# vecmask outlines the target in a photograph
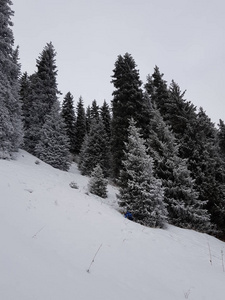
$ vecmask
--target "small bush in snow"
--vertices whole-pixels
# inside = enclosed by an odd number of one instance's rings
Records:
[[[70,185],[70,187],[74,189],[78,189],[79,188],[76,182],[72,182],[68,185]]]

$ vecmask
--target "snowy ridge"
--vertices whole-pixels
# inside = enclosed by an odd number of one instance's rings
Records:
[[[126,219],[116,210],[116,188],[108,185],[108,199],[102,199],[87,192],[88,178],[80,175],[75,165],[67,172],[60,171],[42,162],[37,163],[37,158],[21,150],[14,161],[0,160],[0,234],[1,238],[0,257],[0,300],[30,300],[34,299],[43,300],[87,300],[91,299],[102,300],[118,300],[122,299],[137,300],[178,300],[182,299],[201,300],[223,300],[225,293],[225,273],[223,269],[223,254],[225,254],[225,244],[213,237],[190,230],[186,230],[170,226],[165,230],[147,228]],[[73,189],[69,185],[72,181],[77,183],[79,189]]]

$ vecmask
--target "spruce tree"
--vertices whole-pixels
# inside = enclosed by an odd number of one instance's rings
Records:
[[[98,164],[93,170],[91,173],[91,177],[89,181],[89,189],[90,193],[94,194],[102,198],[107,198],[107,185],[108,181],[105,178],[100,165]]]
[[[163,79],[164,74],[160,72],[158,66],[155,66],[153,75],[152,76],[148,75],[147,79],[147,83],[145,84],[145,88],[148,94],[153,105],[155,105],[159,110],[163,118],[166,112],[166,108],[165,106],[168,100],[169,95],[167,86],[167,82]]]
[[[110,140],[111,136],[111,117],[109,105],[104,100],[102,107],[100,109],[100,115],[106,132],[109,140]]]
[[[125,158],[123,161],[124,169],[121,169],[119,181],[119,193],[118,197],[120,206],[131,213],[135,221],[141,224],[152,227],[164,227],[167,219],[167,213],[166,206],[164,202],[164,192],[161,180],[155,178],[153,171],[153,159],[147,154],[147,150],[144,144],[145,143],[144,139],[140,137],[140,130],[136,126],[135,122],[131,118],[128,133],[128,141],[125,145]]]
[[[76,113],[77,119],[76,117],[75,134],[75,142],[76,140],[75,149],[75,154],[79,154],[81,150],[82,145],[86,134],[86,119],[84,106],[82,97],[80,97],[76,108]]]
[[[95,120],[97,122],[99,121],[100,115],[100,111],[99,111],[100,109],[98,105],[97,106],[97,101],[95,100],[93,100],[90,110],[90,113],[91,121]]]
[[[13,25],[11,18],[14,14],[11,8],[12,2],[9,0],[1,1],[0,10],[0,45],[1,43],[0,52],[0,158],[11,158],[12,152],[17,151],[22,142],[23,137],[23,133],[21,115],[21,104],[19,98],[19,84],[20,66],[18,62],[18,48],[13,49],[14,41],[13,33],[11,28]]]
[[[78,166],[80,170],[82,175],[90,175],[96,165],[98,164],[101,166],[104,176],[106,177],[110,175],[110,156],[109,143],[108,138],[101,118],[97,124],[96,120],[92,121],[90,133],[86,137],[83,143],[80,154]]]
[[[91,109],[89,104],[88,107],[86,109],[86,133],[88,134],[90,132],[91,122]]]
[[[113,71],[112,81],[111,81],[114,85],[115,90],[113,91],[112,110],[112,144],[113,166],[113,174],[114,178],[117,178],[122,167],[122,161],[124,157],[125,142],[127,141],[127,132],[129,125],[129,119],[132,118],[137,122],[137,126],[143,131],[146,127],[146,119],[148,122],[148,118],[145,117],[146,109],[143,97],[143,93],[141,87],[142,83],[139,76],[139,72],[136,68],[136,64],[134,60],[130,54],[127,53],[123,56],[119,55],[117,60],[115,64],[115,68]]]
[[[35,152],[36,156],[45,162],[58,169],[66,171],[68,170],[71,163],[70,158],[70,154],[69,149],[70,145],[69,143],[69,139],[66,133],[66,129],[64,121],[60,113],[60,106],[57,100],[53,105],[51,111],[46,117],[46,121],[41,130],[40,134],[40,138],[38,143],[35,148]]]
[[[52,43],[48,43],[44,48],[42,52],[37,60],[37,72],[30,76],[31,83],[30,88],[30,93],[28,99],[31,108],[28,122],[30,123],[29,127],[25,129],[25,136],[24,141],[26,150],[31,153],[34,154],[35,147],[39,141],[40,137],[40,131],[46,120],[46,116],[50,113],[52,107],[57,100],[57,96],[59,92],[57,88],[57,82],[56,78],[57,74],[55,59],[56,53]]]
[[[187,166],[187,160],[183,159],[179,156],[179,146],[173,134],[164,121],[158,110],[151,106],[151,112],[150,133],[148,141],[148,151],[154,160],[154,168],[156,177],[162,180],[164,191],[164,199],[167,204],[169,222],[180,227],[195,229],[199,231],[210,231],[211,229],[210,220],[208,212],[203,208],[206,203],[198,200],[198,194],[195,189],[193,180]]]
[[[76,143],[75,138],[75,126],[76,120],[75,113],[73,105],[73,97],[71,93],[69,91],[65,96],[62,105],[62,109],[61,113],[65,123],[67,135],[69,139],[70,143],[70,152],[74,154],[75,152],[75,147]]]

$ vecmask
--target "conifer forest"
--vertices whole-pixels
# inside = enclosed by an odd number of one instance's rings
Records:
[[[225,236],[225,122],[219,119],[219,124],[213,124],[203,108],[197,109],[194,104],[185,99],[185,93],[180,88],[178,83],[173,81],[169,83],[164,80],[164,75],[157,65],[151,70],[145,82],[141,82],[136,61],[130,53],[120,54],[115,59],[114,69],[109,71],[109,79],[113,87],[112,98],[100,105],[94,99],[91,105],[85,107],[82,97],[75,99],[69,90],[64,96],[58,91],[57,76],[57,59],[56,50],[51,41],[45,45],[36,60],[36,70],[33,74],[21,73],[21,67],[19,63],[19,50],[14,44],[13,25],[11,19],[14,13],[11,0],[3,0],[0,5],[0,159],[13,159],[13,153],[21,148],[54,167],[67,172],[72,162],[76,162],[82,175],[90,176],[91,192],[103,198],[107,198],[106,187],[108,182],[118,187],[118,202],[122,213],[130,212],[134,221],[146,226],[164,228],[169,224],[210,234],[224,240]]]

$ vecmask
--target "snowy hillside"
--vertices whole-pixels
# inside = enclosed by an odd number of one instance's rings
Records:
[[[93,195],[87,193],[88,178],[80,175],[75,165],[71,168],[70,172],[59,171],[42,162],[37,165],[37,159],[21,150],[14,161],[0,160],[0,235],[1,239],[0,256],[0,300],[7,300],[121,300],[179,300],[183,299],[200,300],[225,300],[225,275],[222,258],[225,253],[225,243],[205,234],[201,234],[190,230],[183,230],[170,225],[167,230],[147,228],[127,220],[114,208],[116,206],[115,187],[108,187],[108,199],[104,200]],[[79,189],[72,189],[69,184],[73,181],[77,183]]]

